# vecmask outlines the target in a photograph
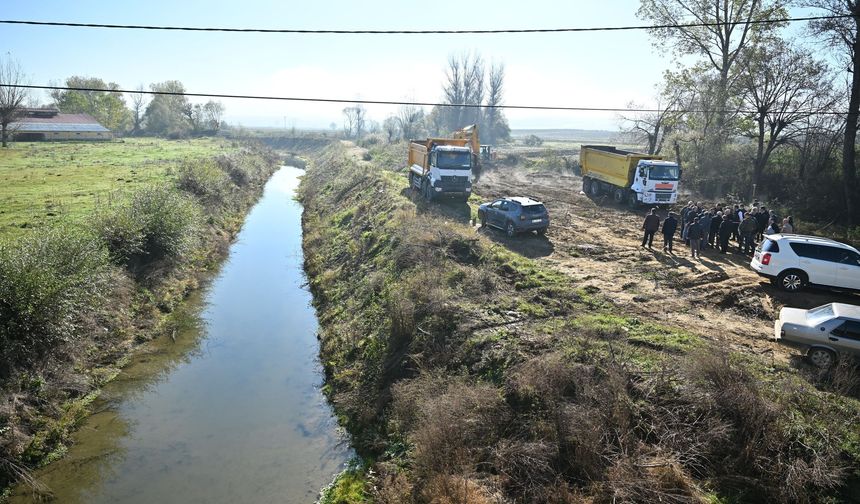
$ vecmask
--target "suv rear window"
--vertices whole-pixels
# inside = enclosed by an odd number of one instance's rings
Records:
[[[545,206],[541,204],[536,205],[531,205],[523,206],[524,213],[535,214],[542,214],[546,212]]]
[[[776,241],[765,238],[760,249],[764,252],[779,253],[779,246]]]

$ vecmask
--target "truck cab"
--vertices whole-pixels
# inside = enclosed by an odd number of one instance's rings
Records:
[[[472,150],[467,146],[431,144],[426,154],[424,165],[416,163],[411,165],[409,174],[410,184],[414,189],[418,189],[426,199],[430,200],[444,196],[460,198],[464,201],[468,200],[472,190],[473,160]]]
[[[638,163],[630,188],[636,195],[637,200],[642,203],[651,204],[674,204],[677,200],[677,189],[680,178],[680,170],[677,164],[673,162],[656,160],[643,160]]]

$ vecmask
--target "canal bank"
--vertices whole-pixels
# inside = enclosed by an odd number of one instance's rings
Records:
[[[313,502],[319,489],[338,472],[349,453],[319,387],[322,379],[317,362],[316,319],[302,274],[301,206],[292,199],[302,171],[286,166],[271,178],[260,201],[251,211],[226,260],[209,286],[187,302],[175,343],[168,337],[131,363],[113,382],[105,387],[99,410],[76,433],[76,442],[64,459],[34,474],[62,502]],[[30,502],[33,496],[29,489],[18,488],[11,502]]]

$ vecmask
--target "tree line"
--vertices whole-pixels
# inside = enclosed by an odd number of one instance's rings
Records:
[[[856,139],[860,101],[860,78],[855,70],[860,56],[860,1],[846,0],[641,0],[637,16],[657,27],[649,31],[655,48],[670,51],[678,68],[665,72],[656,92],[657,112],[624,114],[622,120],[624,130],[650,153],[676,157],[685,170],[685,182],[705,196],[736,195],[739,199],[766,198],[797,209],[807,218],[856,225],[860,222],[856,184]],[[763,20],[786,19],[791,5],[813,8],[817,15],[843,16],[809,22],[801,36],[785,35],[786,23],[758,23]],[[632,102],[629,109],[643,108]]]
[[[360,139],[365,133],[382,133],[389,143],[399,140],[408,140],[425,136],[444,136],[471,124],[478,124],[481,143],[494,144],[510,140],[510,127],[500,107],[503,103],[504,64],[487,64],[479,54],[450,55],[447,64],[441,102],[446,106],[434,106],[428,114],[423,107],[412,105],[402,105],[396,113],[390,115],[380,124],[368,119],[366,109],[359,105],[344,108],[344,135],[348,138]]]
[[[149,95],[141,84],[137,89],[138,93],[131,94],[128,102],[119,84],[94,77],[71,76],[61,83],[52,81],[51,85],[60,88],[79,88],[75,89],[54,89],[49,92],[50,103],[40,105],[32,100],[27,89],[14,86],[26,84],[26,78],[20,63],[0,57],[0,130],[3,146],[7,144],[11,126],[22,117],[25,107],[38,108],[56,108],[62,113],[91,115],[101,124],[117,135],[149,135],[175,138],[216,133],[222,128],[225,108],[221,102],[211,100],[205,103],[192,103],[183,94],[186,90],[181,81],[171,80],[150,84],[149,91],[163,93],[174,93]]]

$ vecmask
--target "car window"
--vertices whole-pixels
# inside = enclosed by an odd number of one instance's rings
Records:
[[[831,303],[808,310],[807,313],[807,320],[813,324],[811,325],[817,325],[831,319],[835,314]]]
[[[836,329],[832,331],[832,333],[848,339],[860,340],[860,322],[851,320],[846,321]]]
[[[501,207],[502,201],[496,201],[491,204],[491,208],[497,209]]]
[[[849,250],[842,249],[841,254],[840,263],[849,265],[860,266],[860,255],[853,251]]]
[[[510,209],[510,205],[508,201],[502,201],[501,204],[500,209],[503,211],[507,211]]]
[[[773,240],[765,238],[762,244],[762,251],[764,252],[779,253],[779,246],[777,242]]]
[[[546,210],[543,204],[538,204],[536,205],[528,205],[523,207],[525,213],[532,214],[543,214]]]
[[[817,245],[814,247],[818,248],[817,254],[819,259],[830,262],[836,262],[834,263],[842,262],[845,250],[843,249],[827,246],[820,246]]]
[[[794,252],[800,257],[818,259],[817,254],[817,250],[815,246],[810,244],[804,243],[789,243],[789,245]]]

